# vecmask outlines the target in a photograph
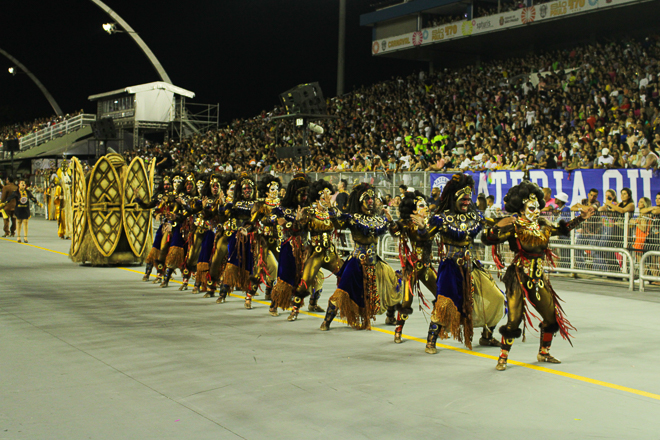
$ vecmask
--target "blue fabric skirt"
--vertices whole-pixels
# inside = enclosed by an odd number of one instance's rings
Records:
[[[348,293],[350,298],[358,307],[363,308],[365,307],[364,293],[364,280],[362,266],[358,258],[350,257],[343,265],[337,274],[339,280],[337,288],[342,290]]]
[[[298,269],[292,247],[290,241],[286,241],[281,245],[278,266],[278,270],[277,277],[290,285],[295,287],[297,284],[297,275]]]
[[[163,235],[162,228],[163,230],[163,224],[161,224],[157,230],[156,234],[155,235],[153,244],[152,248],[160,249]]]
[[[186,243],[181,232],[181,225],[177,225],[172,228],[170,240],[170,245],[171,247],[175,247],[186,248]]]
[[[249,237],[243,237],[239,240],[235,231],[230,237],[228,243],[228,263],[247,271],[252,275],[253,269],[253,258],[250,240]]]
[[[206,231],[202,238],[202,243],[198,259],[198,263],[209,263],[212,257],[215,238],[215,233],[211,230]]]
[[[463,307],[464,296],[463,287],[463,276],[457,263],[453,259],[449,258],[442,261],[438,269],[437,284],[437,289],[435,293],[436,299],[438,295],[440,295],[450,299],[454,304],[459,312],[464,316]]]

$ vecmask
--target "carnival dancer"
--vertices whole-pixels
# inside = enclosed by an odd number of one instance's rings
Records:
[[[135,200],[141,208],[146,210],[156,208],[153,214],[156,220],[160,220],[160,225],[155,235],[152,248],[147,256],[145,273],[141,281],[149,281],[153,268],[157,267],[157,275],[155,283],[160,283],[164,274],[165,267],[164,263],[169,249],[169,243],[167,240],[170,225],[167,219],[167,211],[169,204],[174,202],[175,194],[172,190],[171,178],[168,174],[162,177],[161,184],[150,201],[146,202],[140,199]]]
[[[187,250],[187,238],[191,225],[186,223],[192,213],[190,207],[194,206],[194,200],[196,195],[195,178],[194,174],[190,173],[185,177],[185,181],[179,183],[179,179],[183,179],[183,175],[175,175],[173,179],[176,193],[176,199],[171,211],[174,216],[169,239],[169,248],[165,262],[166,269],[164,277],[160,287],[164,288],[168,287],[170,279],[176,269],[181,269],[182,273],[186,276],[184,267]]]
[[[178,291],[187,290],[191,275],[196,277],[198,262],[204,240],[210,241],[210,250],[208,244],[206,247],[206,253],[212,250],[214,239],[213,224],[211,223],[207,205],[214,200],[209,200],[209,184],[210,176],[201,174],[196,176],[195,185],[196,187],[195,196],[189,199],[185,208],[191,214],[186,220],[186,225],[189,232],[187,236],[188,240],[188,248],[182,272],[182,283]],[[199,286],[196,280],[193,293],[199,292]],[[208,263],[208,256],[206,260]]]
[[[55,220],[54,203],[54,184],[51,182],[47,182],[45,186],[44,193],[45,204],[46,210],[46,214],[45,216],[46,220]]]
[[[277,221],[282,231],[282,236],[278,264],[277,281],[272,291],[269,313],[273,316],[279,316],[278,308],[287,309],[291,308],[294,291],[301,281],[308,248],[307,230],[301,222],[304,210],[308,205],[309,180],[305,174],[299,173],[294,176],[287,186],[285,194],[279,206],[272,211],[277,217]],[[312,295],[322,290],[323,277],[319,270]],[[314,306],[310,303],[309,307],[311,311],[316,310],[317,304]]]
[[[312,206],[302,209],[301,215],[297,216],[296,229],[309,232],[310,238],[305,255],[305,260],[300,281],[291,299],[292,303],[291,312],[286,320],[295,321],[306,297],[310,296],[309,311],[324,312],[322,308],[317,305],[321,294],[322,280],[319,286],[318,276],[322,276],[321,269],[325,269],[336,275],[343,265],[343,261],[337,252],[332,240],[332,232],[341,225],[338,217],[341,213],[332,207],[332,196],[334,189],[330,182],[323,180],[318,180],[310,185],[308,192],[308,198]]]
[[[232,223],[229,217],[234,200],[235,188],[239,177],[234,173],[226,173],[220,181],[223,197],[218,198],[216,204],[212,208],[214,222],[217,226],[216,231],[215,246],[210,263],[207,285],[207,292],[204,296],[204,298],[214,297],[217,284],[221,281],[228,259],[228,244],[230,239],[235,232],[232,228]],[[225,302],[230,286],[222,284],[220,288],[219,299],[215,302],[220,303]]]
[[[274,282],[276,278],[278,269],[278,263],[282,233],[277,221],[276,209],[279,213],[280,204],[279,191],[282,186],[280,179],[267,173],[257,185],[257,192],[260,197],[264,197],[263,201],[259,201],[255,206],[253,216],[256,226],[254,243],[255,267],[255,276],[262,282],[266,284],[265,293],[265,300],[270,302]]]
[[[4,228],[4,237],[13,236],[15,235],[16,225],[16,219],[14,213],[16,201],[12,199],[12,202],[6,203],[4,207],[0,212],[3,218]],[[10,196],[16,191],[18,190],[18,187],[7,177],[1,193],[0,202],[5,203]]]
[[[16,205],[14,210],[14,214],[17,220],[18,226],[18,237],[17,242],[22,243],[21,235],[21,231],[24,230],[24,242],[28,244],[28,222],[31,216],[30,207],[30,200],[41,207],[44,206],[33,196],[32,192],[27,189],[25,180],[20,180],[19,183],[18,190],[11,194],[4,203],[0,203],[0,210],[4,208],[4,206],[16,199]]]
[[[57,199],[57,214],[58,236],[62,239],[70,239],[72,232],[72,218],[71,179],[68,161],[64,159],[61,165],[57,172],[55,196]]]
[[[507,241],[515,255],[503,278],[505,284],[508,303],[508,317],[507,324],[500,327],[502,350],[496,366],[497,370],[502,371],[506,369],[508,356],[515,338],[520,337],[523,332],[520,328],[521,322],[532,324],[530,315],[535,316],[528,308],[527,301],[540,313],[542,320],[540,327],[540,346],[537,358],[538,362],[560,363],[560,361],[549,353],[554,333],[559,332],[562,337],[570,342],[570,330],[576,330],[566,318],[558,296],[552,287],[545,271],[545,262],[554,265],[552,252],[548,249],[550,236],[567,235],[594,213],[593,207],[586,207],[581,211],[581,215],[568,222],[560,220],[558,224],[553,224],[545,218],[539,218],[540,209],[545,205],[543,193],[537,184],[524,181],[510,189],[504,199],[506,211],[515,215],[503,219],[485,230],[481,240],[487,245],[496,245]],[[496,252],[493,252],[499,267],[503,267]]]
[[[438,269],[436,295],[427,338],[426,353],[437,354],[436,343],[438,336],[445,340],[450,334],[453,338],[465,344],[471,350],[474,327],[484,327],[478,344],[486,346],[500,346],[492,336],[492,331],[503,316],[505,298],[493,279],[475,257],[474,239],[487,223],[493,220],[485,219],[472,202],[473,178],[466,174],[458,173],[444,186],[436,213],[430,220],[431,231],[438,233],[442,241],[443,255]]]
[[[185,184],[186,180],[182,174],[176,173],[171,177],[172,191],[154,198],[148,203],[137,201],[143,209],[151,209],[158,205],[157,213],[161,215],[165,222],[159,230],[161,234],[160,239],[160,247],[157,253],[157,278],[152,282],[155,284],[160,283],[160,287],[167,287],[170,279],[175,268],[181,265],[185,256],[185,242],[181,232],[181,226],[186,214],[181,197],[186,195]],[[153,254],[159,237],[158,231],[150,256]],[[149,280],[146,272],[143,280]],[[151,261],[148,255],[147,262]],[[165,186],[166,176],[163,180]],[[150,272],[149,265],[146,269]]]
[[[430,292],[435,293],[437,279],[436,274],[432,266],[432,246],[435,235],[439,230],[435,228],[431,229],[428,224],[429,218],[429,208],[423,193],[419,191],[412,192],[407,191],[399,207],[400,220],[391,224],[390,229],[391,235],[399,238],[399,256],[402,268],[401,277],[402,303],[396,306],[397,313],[394,343],[401,343],[402,331],[406,321],[413,312],[412,302],[416,292],[421,298],[421,290],[420,283],[424,285]]]
[[[253,248],[254,226],[253,209],[256,202],[256,185],[253,179],[249,177],[247,173],[242,173],[237,184],[238,191],[235,191],[233,204],[224,208],[229,217],[229,222],[225,224],[225,234],[230,233],[228,244],[228,259],[223,276],[223,283],[231,288],[237,287],[246,293],[245,304],[245,309],[252,309],[252,300],[258,286],[258,281],[254,275],[254,263]],[[221,297],[215,302],[221,302],[225,298]],[[225,297],[227,292],[224,292]]]
[[[341,226],[350,229],[355,246],[351,255],[337,274],[339,281],[336,290],[329,300],[328,307],[324,320],[320,327],[321,331],[327,331],[338,312],[347,321],[350,326],[356,329],[371,329],[370,322],[375,316],[393,308],[401,302],[402,295],[395,287],[397,283],[397,276],[391,267],[377,256],[377,240],[387,232],[392,219],[386,208],[381,213],[375,213],[375,192],[371,185],[363,183],[353,189],[349,197],[348,212],[340,216]]]
[[[195,284],[192,293],[197,293],[202,289],[206,289],[209,278],[210,265],[216,238],[217,214],[219,207],[223,205],[224,201],[222,197],[220,176],[213,174],[209,179],[202,201],[202,210],[195,219],[196,233],[204,232],[201,238],[201,243],[196,261],[195,273]],[[220,228],[219,233],[223,233]]]

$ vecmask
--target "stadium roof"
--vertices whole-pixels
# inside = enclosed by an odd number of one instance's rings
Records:
[[[114,96],[125,93],[134,94],[141,92],[160,89],[161,90],[165,90],[190,98],[194,98],[195,94],[192,92],[165,82],[152,82],[144,84],[126,87],[126,88],[89,96],[88,99],[94,101],[106,97]]]

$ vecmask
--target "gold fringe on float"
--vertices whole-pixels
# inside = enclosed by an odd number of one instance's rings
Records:
[[[228,262],[225,268],[223,278],[223,283],[232,287],[236,287],[241,290],[246,291],[250,291],[250,275],[248,271],[241,268],[233,264]]]
[[[367,310],[358,306],[350,297],[350,295],[345,291],[341,289],[337,289],[331,297],[329,301],[336,305],[341,318],[346,320],[351,327],[358,330],[371,329],[369,316],[367,316]]]
[[[273,288],[271,294],[272,303],[273,307],[280,308],[286,310],[291,308],[291,298],[294,292],[294,287],[280,278],[278,276],[277,282]]]
[[[146,259],[146,263],[150,264],[155,265],[160,252],[160,250],[154,247],[152,247],[148,254]]]
[[[432,321],[441,325],[442,329],[439,335],[439,339],[448,339],[450,334],[459,342],[464,342],[469,349],[472,349],[471,343],[473,331],[471,324],[466,321],[461,315],[452,300],[444,296],[438,295],[431,317]]]
[[[170,269],[174,269],[182,267],[185,261],[185,251],[183,248],[176,246],[171,246],[168,253],[165,261],[165,265]]]

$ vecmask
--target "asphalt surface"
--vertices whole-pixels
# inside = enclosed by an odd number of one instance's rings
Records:
[[[143,267],[87,267],[72,263],[65,254],[71,242],[57,239],[55,223],[36,218],[30,221],[30,245],[16,243],[14,239],[0,239],[0,439],[293,439],[404,439],[408,438],[513,439],[657,438],[657,416],[660,412],[660,378],[656,370],[660,362],[658,290],[630,293],[622,282],[557,280],[553,282],[571,322],[578,328],[573,345],[557,337],[551,350],[563,364],[537,364],[538,334],[528,328],[526,344],[516,340],[507,372],[495,371],[497,348],[475,346],[472,353],[453,340],[443,341],[436,356],[423,353],[428,324],[425,314],[416,309],[404,329],[405,343],[393,344],[392,330],[380,316],[373,331],[355,331],[336,320],[330,332],[319,332],[322,315],[302,314],[297,322],[287,322],[285,313],[272,318],[265,303],[256,301],[254,310],[244,310],[242,298],[233,296],[224,305],[178,289],[178,282],[165,289],[141,281]],[[334,277],[327,278],[321,303],[325,307],[334,287]]]

